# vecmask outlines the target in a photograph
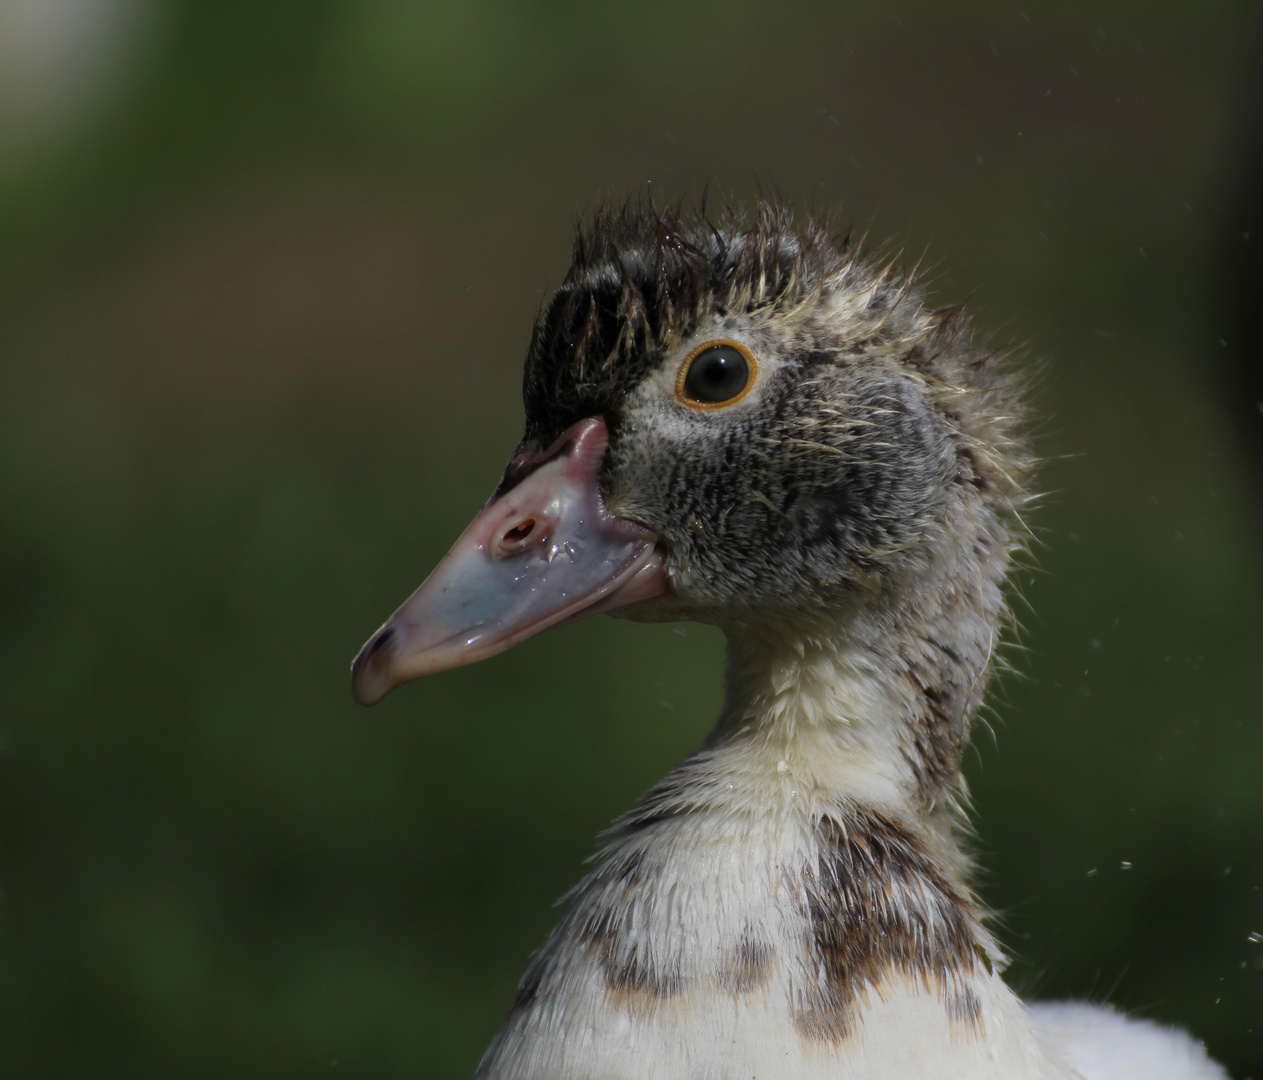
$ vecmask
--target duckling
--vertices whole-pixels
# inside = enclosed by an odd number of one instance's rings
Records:
[[[570,272],[536,319],[524,374],[525,432],[492,498],[426,581],[363,647],[352,668],[355,699],[371,705],[403,681],[491,656],[544,629],[606,611],[637,620],[696,620],[717,625],[728,639],[723,708],[704,744],[615,822],[592,870],[567,896],[568,911],[530,963],[508,1015],[477,1068],[476,1080],[907,1080],[929,1076],[942,1080],[1224,1080],[1226,1074],[1190,1036],[1093,1005],[1024,1005],[1002,980],[1005,959],[967,882],[961,756],[992,671],[1007,612],[1005,580],[1022,545],[1033,459],[1023,437],[1022,374],[978,342],[960,308],[930,310],[914,277],[873,262],[818,222],[797,230],[787,209],[762,203],[749,219],[731,210],[721,222],[641,207],[599,213],[578,233]]]

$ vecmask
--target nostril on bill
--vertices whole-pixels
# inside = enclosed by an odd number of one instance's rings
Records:
[[[536,523],[535,518],[528,518],[506,531],[502,538],[502,543],[507,546],[513,546],[523,543],[535,529]]]

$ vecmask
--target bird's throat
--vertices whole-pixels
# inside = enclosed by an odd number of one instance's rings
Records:
[[[769,802],[803,801],[836,806],[841,801],[921,816],[950,800],[959,783],[960,757],[985,686],[995,634],[994,619],[982,611],[964,620],[958,607],[948,619],[905,611],[895,620],[860,611],[844,621],[822,619],[813,625],[800,618],[791,625],[770,619],[729,627],[724,708],[704,747],[716,765],[739,778],[737,787],[756,809],[770,809]]]

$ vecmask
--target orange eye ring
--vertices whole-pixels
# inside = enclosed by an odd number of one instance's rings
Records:
[[[712,410],[730,407],[743,399],[754,385],[758,369],[757,361],[745,345],[730,339],[714,339],[699,345],[690,351],[681,364],[676,377],[675,392],[677,400],[688,407],[699,410]]]

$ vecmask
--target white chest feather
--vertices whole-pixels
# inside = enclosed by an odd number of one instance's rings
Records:
[[[971,913],[947,910],[960,898],[935,895],[946,878],[932,856],[884,818],[863,811],[817,816],[811,807],[793,807],[778,815],[735,816],[723,811],[674,813],[651,803],[645,817],[631,821],[599,866],[572,894],[572,908],[529,970],[518,1002],[476,1074],[489,1080],[731,1080],[736,1077],[815,1078],[998,1078],[1071,1076],[1047,1062],[1030,1032],[1022,1008],[983,956],[994,948]]]

